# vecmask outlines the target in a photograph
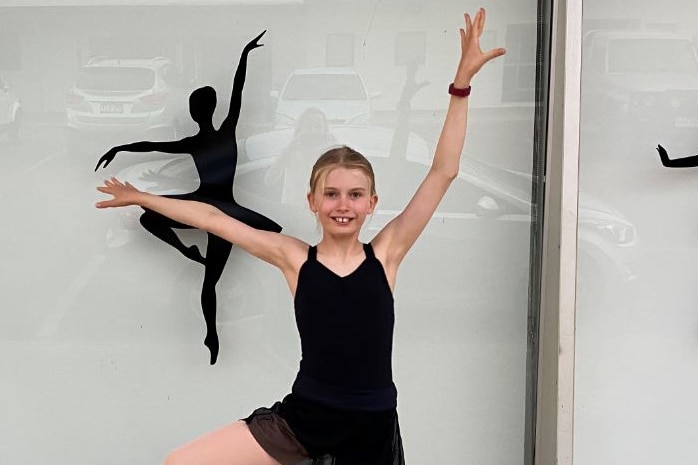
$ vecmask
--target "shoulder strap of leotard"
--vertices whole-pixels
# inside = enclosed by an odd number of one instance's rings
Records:
[[[307,260],[310,261],[314,261],[316,260],[317,250],[316,246],[309,246]]]
[[[371,259],[375,258],[375,255],[372,246],[369,241],[369,243],[364,243],[363,245],[364,251],[366,255],[367,258],[371,258]]]

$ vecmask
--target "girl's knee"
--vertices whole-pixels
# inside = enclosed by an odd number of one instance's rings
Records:
[[[163,462],[163,465],[186,465],[181,453],[179,451],[175,450],[169,453],[165,458]]]
[[[185,445],[186,446],[181,446],[171,451],[165,458],[162,465],[198,465],[197,460],[193,459],[196,455],[193,449],[189,448]]]

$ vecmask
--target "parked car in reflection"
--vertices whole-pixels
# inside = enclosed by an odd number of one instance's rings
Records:
[[[602,120],[607,117],[621,118],[631,123],[647,123],[668,128],[687,128],[691,130],[698,128],[698,61],[695,48],[690,38],[671,33],[628,30],[619,31],[597,30],[586,33],[583,40],[583,96],[590,118]]]
[[[280,92],[272,91],[271,95],[276,101],[276,109],[274,119],[274,127],[292,126],[302,113],[309,108],[317,108],[325,114],[330,124],[342,124],[366,122],[370,116],[372,108],[372,99],[379,97],[380,93],[369,94],[365,84],[360,75],[352,68],[321,67],[313,68],[297,69],[291,72],[284,84]]]
[[[15,142],[21,140],[22,126],[22,109],[20,100],[14,92],[12,88],[5,78],[0,73],[0,134],[6,134],[9,139]]]
[[[168,58],[160,57],[146,59],[94,57],[78,72],[77,81],[68,92],[66,110],[67,124],[70,131],[69,136],[75,138],[98,135],[118,135],[129,132],[142,134],[144,138],[154,138],[171,139],[178,136],[190,119],[188,111],[188,96],[182,79],[176,68]]]
[[[398,306],[409,314],[420,315],[429,308],[429,318],[475,318],[498,337],[524,337],[519,331],[525,326],[528,292],[531,215],[531,176],[502,169],[465,156],[458,176],[411,253],[400,273],[397,300]],[[365,227],[363,240],[367,240],[400,212],[429,169],[433,145],[415,134],[409,135],[405,153],[391,156],[390,149],[394,133],[391,129],[361,126],[336,126],[331,129],[335,137],[362,152],[370,159],[376,172],[379,201],[377,209]],[[241,151],[235,186],[235,197],[240,203],[268,216],[283,225],[286,231],[310,242],[316,241],[312,217],[305,217],[308,227],[299,226],[308,210],[302,198],[296,203],[283,200],[283,179],[271,183],[267,174],[293,139],[295,133],[289,128],[251,136],[240,144]],[[599,199],[582,194],[580,201],[579,224],[579,253],[585,262],[583,272],[590,274],[585,283],[598,282],[608,288],[634,280],[633,256],[638,240],[635,228],[621,213]],[[187,157],[140,163],[124,169],[117,176],[151,192],[163,194],[195,190],[197,182],[194,164]],[[136,209],[129,216],[119,210],[112,224],[110,236],[113,246],[126,244],[136,229],[140,230],[137,219],[141,209]],[[256,306],[277,313],[279,307],[273,293],[255,293]],[[264,280],[246,286],[244,277],[232,284],[242,293],[244,289],[256,289]],[[428,263],[434,268],[426,271],[415,264]],[[236,307],[235,302],[222,304]]]

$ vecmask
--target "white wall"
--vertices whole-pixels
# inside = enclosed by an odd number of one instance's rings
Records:
[[[580,227],[595,227],[599,236],[613,237],[623,251],[614,258],[620,272],[613,275],[597,271],[603,259],[580,254],[578,286],[575,412],[575,465],[695,463],[698,459],[695,437],[698,426],[698,406],[695,395],[698,385],[698,314],[696,310],[696,266],[698,262],[696,168],[674,169],[662,167],[655,147],[661,143],[673,159],[698,154],[698,63],[686,53],[680,66],[675,63],[680,55],[660,46],[667,37],[654,35],[653,30],[669,31],[683,39],[682,52],[698,32],[695,20],[698,8],[694,2],[613,2],[590,0],[584,2],[586,39],[583,55],[580,189],[583,196],[592,197],[616,208],[616,216],[626,220],[604,228],[580,214]],[[628,47],[606,60],[608,47],[601,33],[591,34],[593,28],[626,26],[627,30],[605,37],[620,47]],[[642,103],[638,107],[629,104],[634,98]]]
[[[0,22],[9,35],[0,68],[25,106],[23,143],[0,139],[0,201],[3,207],[0,234],[0,463],[158,463],[168,450],[200,433],[247,415],[254,407],[271,404],[289,391],[299,356],[291,299],[280,273],[234,249],[218,288],[218,327],[222,345],[217,365],[209,367],[199,300],[202,269],[144,231],[137,223],[138,211],[97,211],[92,204],[101,197],[93,188],[111,174],[158,192],[193,189],[197,179],[186,156],[166,187],[158,155],[123,153],[105,170],[93,173],[98,157],[114,143],[166,136],[133,129],[109,138],[97,131],[68,131],[65,101],[82,65],[94,54],[119,53],[122,57],[165,55],[184,73],[189,87],[210,83],[218,89],[220,102],[228,98],[230,79],[244,42],[266,28],[265,46],[251,54],[238,137],[249,158],[239,160],[237,200],[284,225],[286,231],[312,243],[317,240],[313,220],[297,191],[264,175],[280,154],[299,158],[287,170],[285,179],[305,182],[310,164],[303,156],[317,157],[324,143],[277,125],[271,91],[279,89],[292,69],[325,65],[327,34],[353,34],[353,63],[371,93],[378,93],[371,117],[329,129],[336,142],[352,145],[373,159],[378,175],[379,209],[365,231],[366,240],[405,203],[428,167],[457,59],[462,10],[475,11],[479,3],[410,1],[307,2],[302,4],[233,6],[8,8],[0,11]],[[527,44],[478,76],[473,85],[471,125],[462,175],[403,266],[398,281],[394,365],[407,458],[412,463],[519,464],[523,457],[530,194],[534,102],[503,98],[503,91],[525,91],[534,79],[535,36],[520,31],[536,23],[536,2],[511,1],[490,5],[486,46]],[[394,59],[397,35],[406,32],[422,34],[425,46],[412,54],[421,58],[413,80],[429,82],[399,114],[397,109],[407,70]],[[167,122],[187,122],[186,109],[178,109]],[[189,230],[183,239],[202,244],[201,236]]]

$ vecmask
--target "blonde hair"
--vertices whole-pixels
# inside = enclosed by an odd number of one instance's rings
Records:
[[[311,194],[315,192],[319,182],[325,178],[329,172],[336,168],[357,169],[363,172],[369,178],[370,190],[370,195],[376,195],[375,182],[375,175],[371,164],[366,157],[350,147],[344,146],[340,146],[331,149],[322,154],[315,163],[312,169],[309,185]]]

